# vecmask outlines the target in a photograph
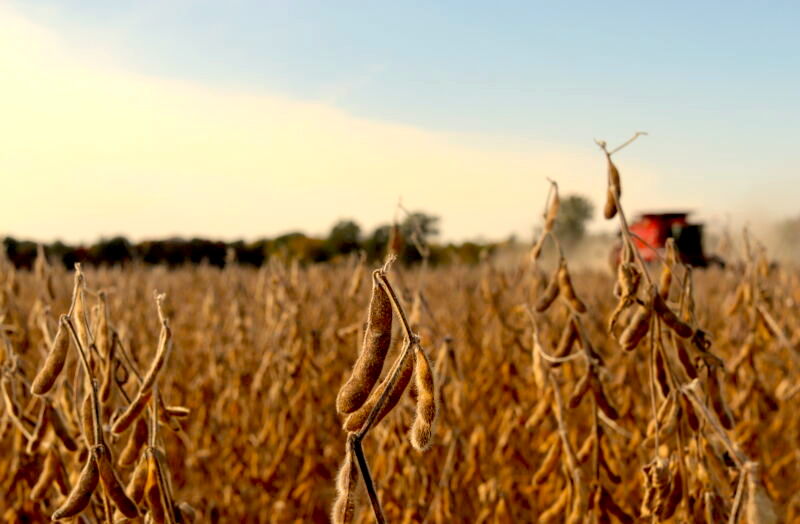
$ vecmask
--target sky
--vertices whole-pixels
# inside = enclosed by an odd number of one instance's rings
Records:
[[[228,239],[253,239],[297,230],[324,235],[338,219],[353,218],[367,231],[394,218],[399,198],[406,208],[440,215],[443,240],[498,239],[513,233],[527,239],[540,219],[550,177],[558,182],[563,194],[578,193],[595,202],[599,218],[605,191],[605,162],[593,139],[618,144],[639,130],[650,133],[616,156],[623,183],[623,205],[630,213],[685,208],[716,227],[800,216],[800,34],[796,29],[800,6],[793,2],[484,2],[138,1],[0,1],[0,234],[45,241],[86,242],[121,233],[137,240],[178,235]],[[601,230],[614,227],[598,218],[591,228]]]

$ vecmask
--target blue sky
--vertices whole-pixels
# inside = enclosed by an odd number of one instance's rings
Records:
[[[404,2],[12,2],[11,12],[48,34],[84,64],[244,97],[262,94],[332,109],[356,120],[403,126],[458,142],[460,147],[515,155],[550,150],[579,159],[592,154],[592,137],[621,141],[638,129],[651,134],[623,154],[649,174],[638,191],[642,207],[693,207],[712,220],[797,215],[800,156],[795,142],[800,133],[800,8],[797,3],[691,2]],[[474,234],[492,236],[526,232],[535,220],[528,209],[529,225],[520,214]],[[447,222],[465,220],[445,204],[442,210],[446,235],[469,237],[471,232]],[[369,225],[382,221],[377,209],[344,209],[340,212]],[[326,214],[295,227],[319,231],[338,217],[332,207]],[[545,186],[532,177],[529,199],[537,213]],[[420,187],[402,196],[411,206]],[[581,191],[580,179],[571,189]]]

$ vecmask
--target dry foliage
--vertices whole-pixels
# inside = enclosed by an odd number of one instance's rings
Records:
[[[513,267],[500,267],[487,257],[479,267],[383,268],[370,275],[361,261],[308,267],[274,261],[261,269],[195,267],[171,271],[136,266],[68,273],[40,260],[33,272],[18,271],[0,260],[0,359],[2,363],[2,413],[0,421],[0,517],[9,522],[45,522],[53,516],[79,514],[82,522],[119,522],[138,513],[137,522],[373,522],[377,516],[389,522],[792,522],[800,519],[800,425],[795,406],[800,398],[800,272],[771,265],[755,240],[745,235],[740,255],[724,270],[691,271],[668,253],[661,267],[647,267],[628,249],[616,274],[572,272],[563,257],[551,268],[536,261],[548,238],[538,239],[533,255]],[[618,167],[614,165],[607,197],[626,233]],[[555,185],[546,215],[557,214]]]

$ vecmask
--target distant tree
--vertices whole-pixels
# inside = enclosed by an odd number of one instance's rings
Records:
[[[582,240],[585,234],[587,222],[592,218],[594,211],[594,205],[586,198],[579,195],[570,195],[561,198],[560,206],[554,229],[560,241],[567,245],[572,245]]]
[[[385,256],[391,229],[391,225],[381,225],[374,230],[364,241],[363,248],[366,253],[368,258],[372,261],[376,261],[381,259]]]
[[[410,239],[413,232],[418,232],[422,237],[422,241],[428,242],[431,237],[436,237],[439,233],[439,225],[440,217],[422,212],[417,211],[407,215],[401,225],[401,229],[406,237]]]
[[[360,249],[361,228],[357,223],[352,220],[341,220],[334,225],[329,234],[327,240],[328,247],[332,255],[342,254],[346,254]]]
[[[97,265],[103,264],[112,265],[123,264],[132,260],[132,250],[130,242],[124,237],[118,236],[107,240],[103,238],[98,242],[89,248],[90,258]]]

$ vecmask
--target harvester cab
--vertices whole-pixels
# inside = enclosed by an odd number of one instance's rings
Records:
[[[672,212],[670,213],[646,213],[639,216],[637,220],[629,225],[629,229],[634,236],[633,241],[644,262],[654,262],[658,260],[659,256],[663,257],[667,239],[673,238],[681,260],[688,265],[696,267],[706,267],[712,264],[724,265],[723,261],[717,256],[707,257],[704,252],[703,245],[703,224],[690,223],[687,219],[689,212]],[[612,260],[615,267],[619,262],[621,245],[617,244],[612,253]]]

